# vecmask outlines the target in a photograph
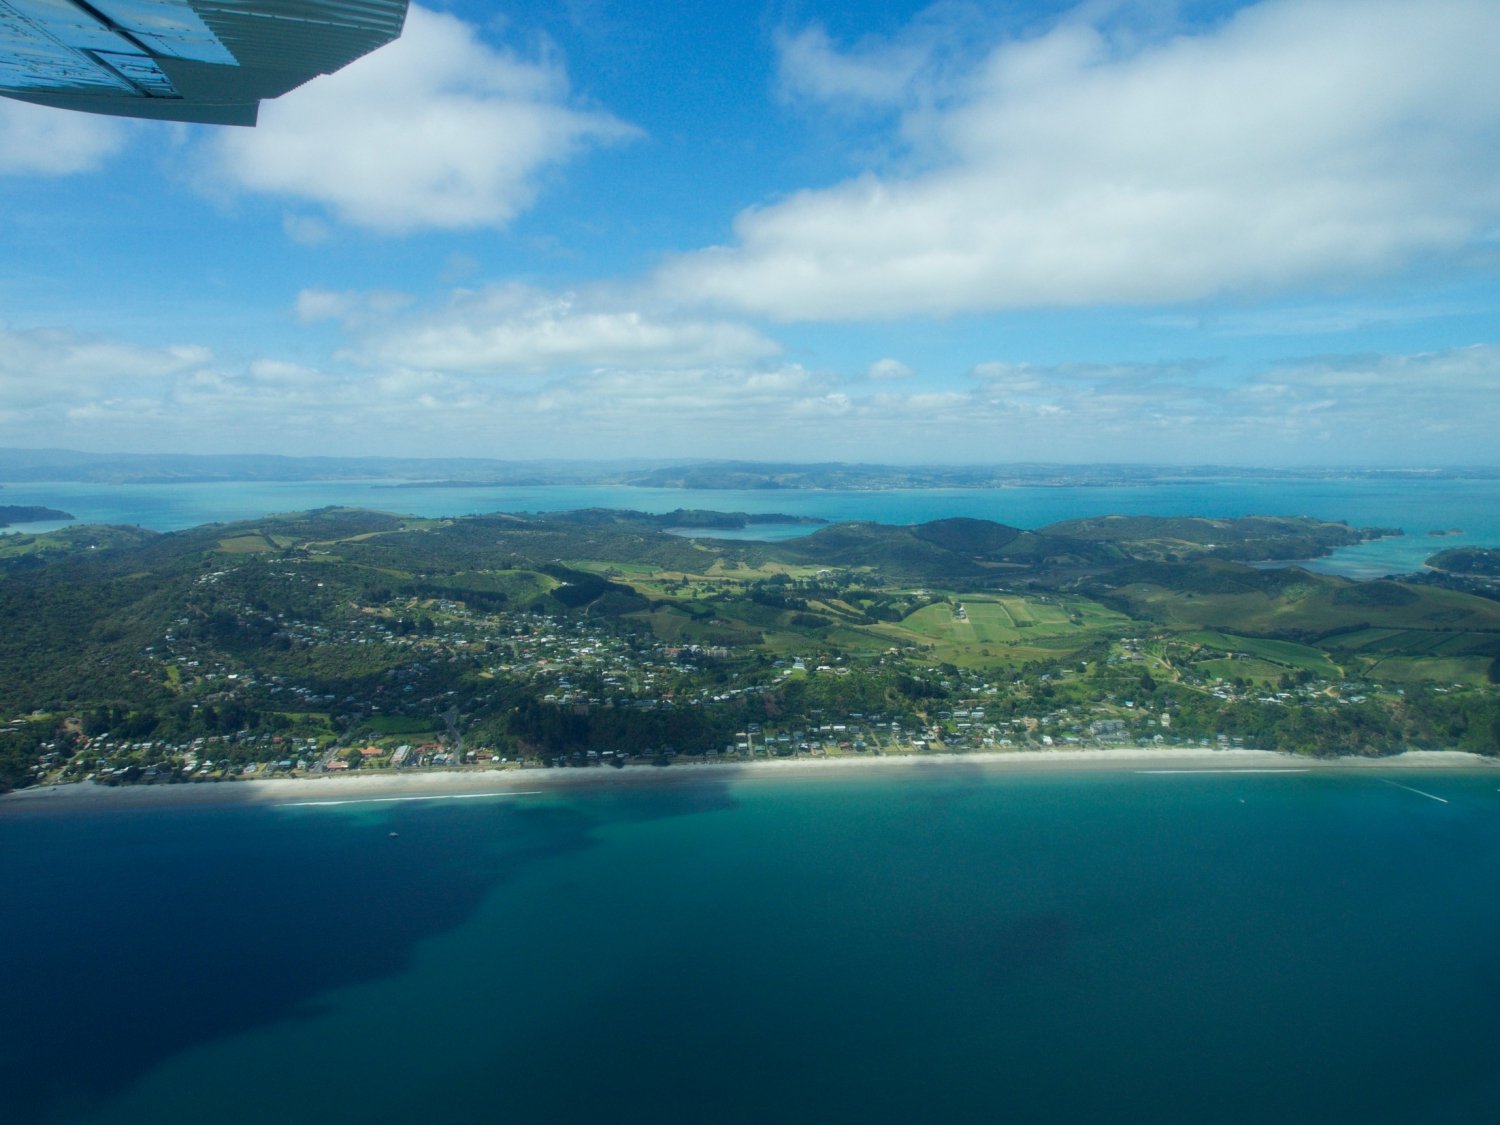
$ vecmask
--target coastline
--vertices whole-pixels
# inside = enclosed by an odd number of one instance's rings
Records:
[[[27,788],[0,795],[0,816],[14,812],[73,812],[228,805],[307,806],[530,795],[543,792],[693,783],[848,777],[905,773],[928,777],[963,766],[996,775],[1109,772],[1232,773],[1236,772],[1365,773],[1372,771],[1448,770],[1475,771],[1500,770],[1500,760],[1460,751],[1412,751],[1389,757],[1306,758],[1278,751],[1203,748],[1162,750],[1123,748],[928,754],[868,757],[758,759],[747,761],[677,763],[665,768],[649,765],[585,768],[469,769],[355,774],[192,783],[112,786],[83,782]]]

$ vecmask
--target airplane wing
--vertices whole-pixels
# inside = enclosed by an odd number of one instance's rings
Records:
[[[216,124],[255,125],[260,100],[276,97],[322,74],[331,73],[400,36],[409,0],[0,0],[0,95],[49,106],[106,114]]]

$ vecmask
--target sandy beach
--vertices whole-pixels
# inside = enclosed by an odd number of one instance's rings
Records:
[[[1198,773],[1213,772],[1317,772],[1443,770],[1500,771],[1500,761],[1460,751],[1414,751],[1392,757],[1312,759],[1279,752],[1241,749],[1173,748],[1169,750],[1126,748],[825,758],[801,758],[709,763],[676,763],[669,767],[481,769],[373,772],[324,776],[155,785],[105,786],[89,782],[35,787],[0,795],[0,815],[30,811],[64,812],[115,809],[252,804],[292,806],[474,798],[533,794],[552,790],[714,782],[725,783],[899,774],[931,776],[954,770],[980,770],[987,774],[1104,771]]]

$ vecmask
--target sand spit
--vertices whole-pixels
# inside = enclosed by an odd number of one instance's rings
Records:
[[[439,771],[385,771],[348,775],[111,787],[90,782],[29,788],[0,796],[0,813],[27,811],[77,811],[248,804],[304,806],[534,795],[552,790],[680,784],[705,781],[733,783],[763,780],[909,773],[926,777],[954,768],[979,769],[986,773],[1035,773],[1081,771],[1188,772],[1288,772],[1401,771],[1419,769],[1498,770],[1500,761],[1460,751],[1414,751],[1392,757],[1313,759],[1273,751],[1176,748],[1168,750],[1125,748],[785,759],[675,764],[667,768],[645,765],[588,768],[470,769]]]

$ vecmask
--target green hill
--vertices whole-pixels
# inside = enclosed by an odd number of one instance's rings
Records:
[[[1339,547],[1353,545],[1370,539],[1403,534],[1399,529],[1353,528],[1345,523],[1323,521],[1305,517],[1254,516],[1232,519],[1212,519],[1197,517],[1105,516],[1059,522],[1042,529],[1047,535],[1119,544],[1125,552],[1138,559],[1174,560],[1204,555],[1241,561],[1286,561],[1320,557]]]
[[[1426,565],[1433,569],[1457,575],[1490,578],[1500,578],[1500,550],[1468,547],[1444,550],[1428,559]]]

